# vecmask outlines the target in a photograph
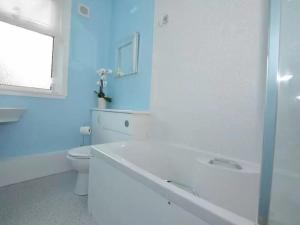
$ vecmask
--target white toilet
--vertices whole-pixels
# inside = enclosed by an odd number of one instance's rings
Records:
[[[149,117],[149,113],[137,112],[111,111],[93,110],[92,113],[92,134],[91,138],[92,142],[92,145],[101,144],[112,142],[126,141],[136,139],[134,140],[138,140],[145,139]],[[91,146],[83,146],[75,148],[69,150],[67,157],[70,161],[73,167],[78,173],[74,193],[78,195],[88,195],[89,164],[89,160],[91,156]]]
[[[71,162],[73,168],[78,172],[77,179],[74,191],[75,194],[80,195],[87,195],[88,193],[88,187],[89,167],[89,160],[91,156],[91,147],[89,146],[84,146],[76,148],[75,148],[68,151],[68,153],[67,157]]]

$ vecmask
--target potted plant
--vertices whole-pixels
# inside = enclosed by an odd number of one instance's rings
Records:
[[[100,69],[97,73],[100,77],[100,79],[97,83],[99,86],[99,91],[95,91],[96,95],[97,93],[98,101],[98,108],[101,109],[105,109],[106,107],[107,102],[112,102],[112,98],[106,96],[104,92],[104,85],[105,87],[107,82],[106,80],[106,76],[109,74],[111,74],[111,70],[104,69]]]

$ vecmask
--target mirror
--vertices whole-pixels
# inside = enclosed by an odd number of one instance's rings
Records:
[[[119,44],[117,48],[116,59],[116,74],[117,76],[121,76],[132,75],[138,73],[138,66],[139,46],[139,33],[134,33],[133,35],[125,40]]]

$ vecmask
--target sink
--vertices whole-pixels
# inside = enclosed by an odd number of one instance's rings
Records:
[[[20,119],[22,115],[25,111],[25,109],[23,108],[0,108],[0,123],[15,122],[16,122]]]

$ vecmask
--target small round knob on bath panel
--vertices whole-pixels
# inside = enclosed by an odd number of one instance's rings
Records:
[[[129,121],[127,120],[126,119],[124,125],[125,123],[125,127],[129,127]]]

